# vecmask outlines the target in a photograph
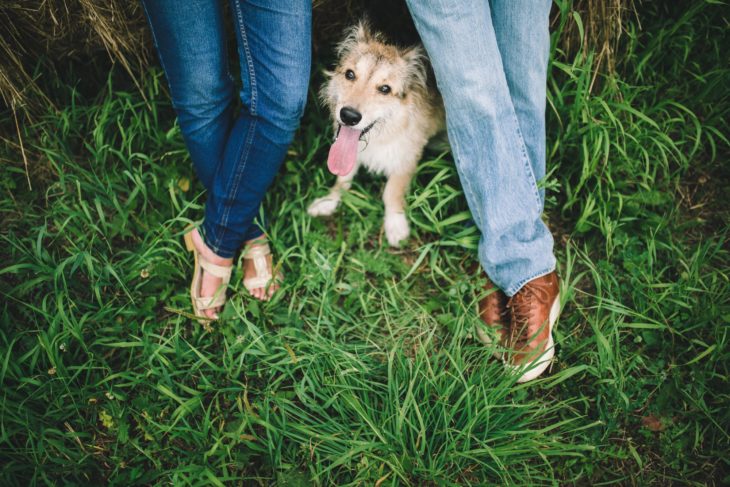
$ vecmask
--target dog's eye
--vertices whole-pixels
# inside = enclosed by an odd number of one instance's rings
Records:
[[[355,73],[351,70],[348,69],[345,73],[345,75],[346,79],[350,80],[354,80],[355,78]]]
[[[388,85],[382,85],[377,88],[380,93],[385,94],[389,94],[391,91],[391,87]]]

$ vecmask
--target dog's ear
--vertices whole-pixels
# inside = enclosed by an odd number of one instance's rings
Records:
[[[368,43],[375,40],[378,40],[378,34],[374,34],[370,26],[370,21],[366,18],[364,18],[356,24],[348,28],[345,33],[344,39],[336,46],[336,51],[339,58],[351,52],[359,44]]]
[[[427,89],[428,71],[428,58],[424,49],[419,44],[405,49],[401,53],[402,58],[407,62],[407,68],[408,90],[415,88],[425,90]]]
[[[370,23],[369,19],[363,18],[353,27],[354,31],[355,40],[359,43],[367,43],[374,40]]]

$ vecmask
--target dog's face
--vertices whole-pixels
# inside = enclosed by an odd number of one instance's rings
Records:
[[[403,109],[409,102],[409,93],[413,90],[426,90],[426,75],[425,56],[420,46],[403,49],[384,43],[380,35],[371,33],[366,24],[361,23],[350,29],[346,38],[337,46],[338,64],[334,71],[328,72],[329,79],[321,91],[321,97],[330,109],[333,120],[338,126],[348,126],[360,131],[364,134],[379,124],[383,124],[408,114]]]

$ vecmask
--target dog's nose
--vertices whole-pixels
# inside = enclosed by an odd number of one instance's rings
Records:
[[[345,106],[340,111],[340,117],[343,123],[349,126],[353,126],[357,124],[362,118],[362,114],[355,109],[351,107]]]

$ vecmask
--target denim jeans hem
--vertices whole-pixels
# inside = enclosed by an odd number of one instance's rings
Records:
[[[253,240],[257,239],[265,235],[265,232],[261,230],[258,226],[255,226],[256,230],[249,230],[249,231],[246,235],[244,243]]]
[[[213,244],[210,234],[215,233],[206,230],[206,222],[205,220],[199,228],[200,234],[205,244],[213,253],[222,258],[233,258],[237,250],[230,250],[222,248],[218,245]]]
[[[524,285],[533,280],[551,273],[556,270],[556,266],[552,266],[546,270],[537,273],[529,277],[518,282],[518,284],[510,287],[504,290],[505,294],[509,297],[513,297]]]
[[[198,227],[201,237],[206,246],[214,252],[218,256],[224,258],[233,258],[239,249],[231,251],[223,248],[212,243],[205,229],[205,221],[203,224]],[[265,235],[265,232],[257,226],[255,226],[255,230],[249,230],[245,237],[244,243],[253,240],[257,239]]]

